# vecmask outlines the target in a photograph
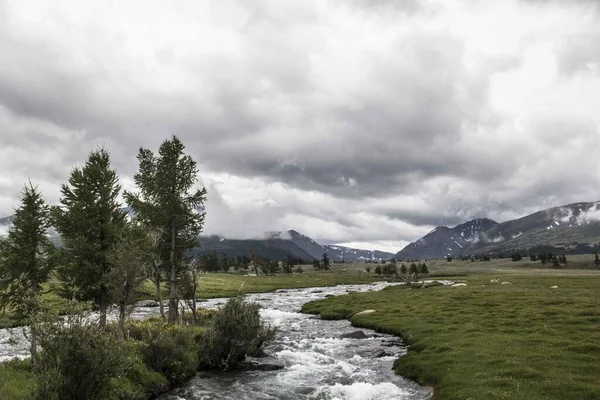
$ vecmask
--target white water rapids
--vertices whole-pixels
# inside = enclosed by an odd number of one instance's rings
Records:
[[[273,292],[247,295],[247,300],[260,303],[262,317],[278,329],[275,341],[265,349],[268,356],[257,361],[263,363],[283,365],[283,369],[271,371],[203,371],[185,385],[159,398],[161,400],[265,400],[270,399],[361,400],[383,400],[402,399],[419,400],[432,399],[431,390],[394,374],[392,367],[394,360],[407,351],[398,338],[390,335],[377,334],[367,329],[360,329],[370,338],[362,339],[339,338],[343,334],[358,330],[347,321],[325,321],[315,316],[299,313],[304,303],[331,295],[342,295],[350,291],[360,292],[381,290],[390,283],[374,283],[369,285],[342,285],[338,286],[300,289],[282,289]],[[0,329],[0,361],[15,357],[28,357],[28,344],[21,327],[12,330]],[[158,314],[158,308],[138,308],[131,316],[135,319],[144,319]],[[199,307],[214,308],[224,304],[228,299],[211,299],[199,303]],[[386,352],[382,357],[375,357],[376,353]]]

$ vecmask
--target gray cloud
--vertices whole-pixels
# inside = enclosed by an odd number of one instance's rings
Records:
[[[474,6],[470,1],[442,2],[289,1],[275,7],[264,1],[220,2],[208,10],[206,2],[129,2],[100,4],[91,12],[79,3],[65,1],[56,4],[5,2],[0,10],[0,167],[4,171],[0,179],[0,215],[9,213],[26,178],[40,183],[50,201],[58,199],[58,186],[73,165],[82,162],[93,147],[105,146],[111,150],[115,166],[129,184],[136,169],[135,155],[140,146],[155,148],[172,133],[178,134],[199,163],[204,176],[221,177],[227,182],[210,186],[208,232],[238,236],[257,235],[266,230],[294,228],[326,241],[411,241],[437,224],[455,225],[469,218],[486,216],[503,221],[546,206],[600,198],[598,166],[591,154],[600,147],[599,117],[590,104],[597,104],[600,85],[597,16],[588,10],[597,7],[593,2],[564,3],[535,1],[507,2],[508,8],[522,20],[510,26],[494,19],[496,5]],[[551,32],[534,22],[544,18],[556,27]],[[535,65],[535,51],[548,57],[548,63]]]

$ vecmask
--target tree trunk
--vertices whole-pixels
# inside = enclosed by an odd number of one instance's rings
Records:
[[[162,296],[161,287],[161,280],[158,276],[155,282],[156,290],[156,295],[159,306],[161,317],[163,322],[166,322],[166,319],[164,307]]]
[[[104,285],[102,285],[100,290],[101,290],[99,305],[100,313],[99,326],[102,330],[106,328],[107,318],[107,308],[105,290],[106,290]]]
[[[31,344],[30,350],[31,358],[31,370],[35,370],[37,362],[37,334],[35,324],[31,324],[30,328]],[[33,285],[33,298],[35,299],[37,295],[37,282],[34,278]],[[37,308],[34,313],[38,312]]]
[[[173,225],[171,228],[171,245],[169,259],[170,257],[170,266],[169,299],[169,309],[168,322],[173,324],[177,323],[178,309],[178,303],[176,293],[176,274],[175,251],[176,237],[175,232],[175,228]]]
[[[197,324],[197,316],[196,297],[196,286],[194,286],[194,291],[192,295],[192,304],[191,304],[193,320],[194,324]]]
[[[124,333],[125,313],[125,301],[123,298],[120,302],[119,307],[119,315],[118,330],[119,338],[120,340],[124,340]]]

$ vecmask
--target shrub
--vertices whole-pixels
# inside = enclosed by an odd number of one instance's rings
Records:
[[[264,324],[261,319],[259,311],[260,306],[256,303],[247,303],[242,296],[238,296],[230,299],[214,316],[205,337],[204,361],[206,365],[224,370],[235,368],[245,359],[246,355],[260,355],[264,345],[274,339],[275,329]]]
[[[205,330],[200,327],[171,325],[156,321],[134,322],[128,328],[129,337],[141,342],[139,351],[144,363],[153,370],[165,376],[169,383],[173,385],[183,382],[195,374],[199,366],[202,340]]]
[[[295,270],[296,273],[301,274],[303,273],[303,270],[301,266],[299,265],[298,265]]]
[[[122,343],[113,335],[102,330],[94,323],[90,322],[88,316],[79,311],[66,317],[64,322],[52,315],[42,316],[40,320],[35,322],[39,335],[39,344],[43,350],[39,353],[35,376],[36,385],[34,397],[41,400],[86,399],[90,400],[115,398],[117,388],[116,379],[125,371],[127,358],[122,356],[126,351]]]

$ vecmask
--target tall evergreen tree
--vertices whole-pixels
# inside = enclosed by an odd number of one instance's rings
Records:
[[[42,289],[41,285],[48,280],[51,270],[50,255],[53,247],[46,236],[46,232],[49,227],[49,207],[45,202],[40,192],[29,183],[22,192],[20,207],[16,209],[13,224],[8,232],[8,237],[0,243],[0,304],[3,310],[8,306],[14,311],[17,321],[29,320],[35,316],[40,308],[40,293]],[[32,366],[35,366],[37,350],[37,336],[34,328],[30,331],[31,343],[30,347]]]
[[[324,253],[322,257],[322,262],[321,260],[322,268],[322,269],[327,270],[329,270],[330,260],[327,254],[328,253]]]
[[[184,144],[175,136],[161,143],[157,156],[147,149],[141,148],[138,152],[139,170],[134,179],[138,189],[137,193],[125,192],[125,198],[138,217],[149,226],[163,232],[159,245],[169,283],[169,322],[174,323],[178,322],[178,301],[180,296],[177,286],[178,277],[184,270],[186,252],[197,246],[197,236],[201,233],[205,215],[201,210],[206,199],[206,189],[193,190],[198,174],[196,163],[190,156],[184,154]]]
[[[113,266],[110,256],[119,243],[126,220],[126,212],[122,210],[118,198],[121,189],[116,172],[111,168],[109,152],[103,148],[92,152],[82,168],[77,167],[72,170],[68,183],[61,186],[62,196],[60,200],[61,206],[52,207],[53,224],[62,237],[64,247],[61,252],[64,257],[62,265],[58,269],[58,273],[63,283],[62,295],[74,298],[78,300],[93,301],[100,311],[99,327],[105,327],[107,309],[112,300],[111,274]]]

